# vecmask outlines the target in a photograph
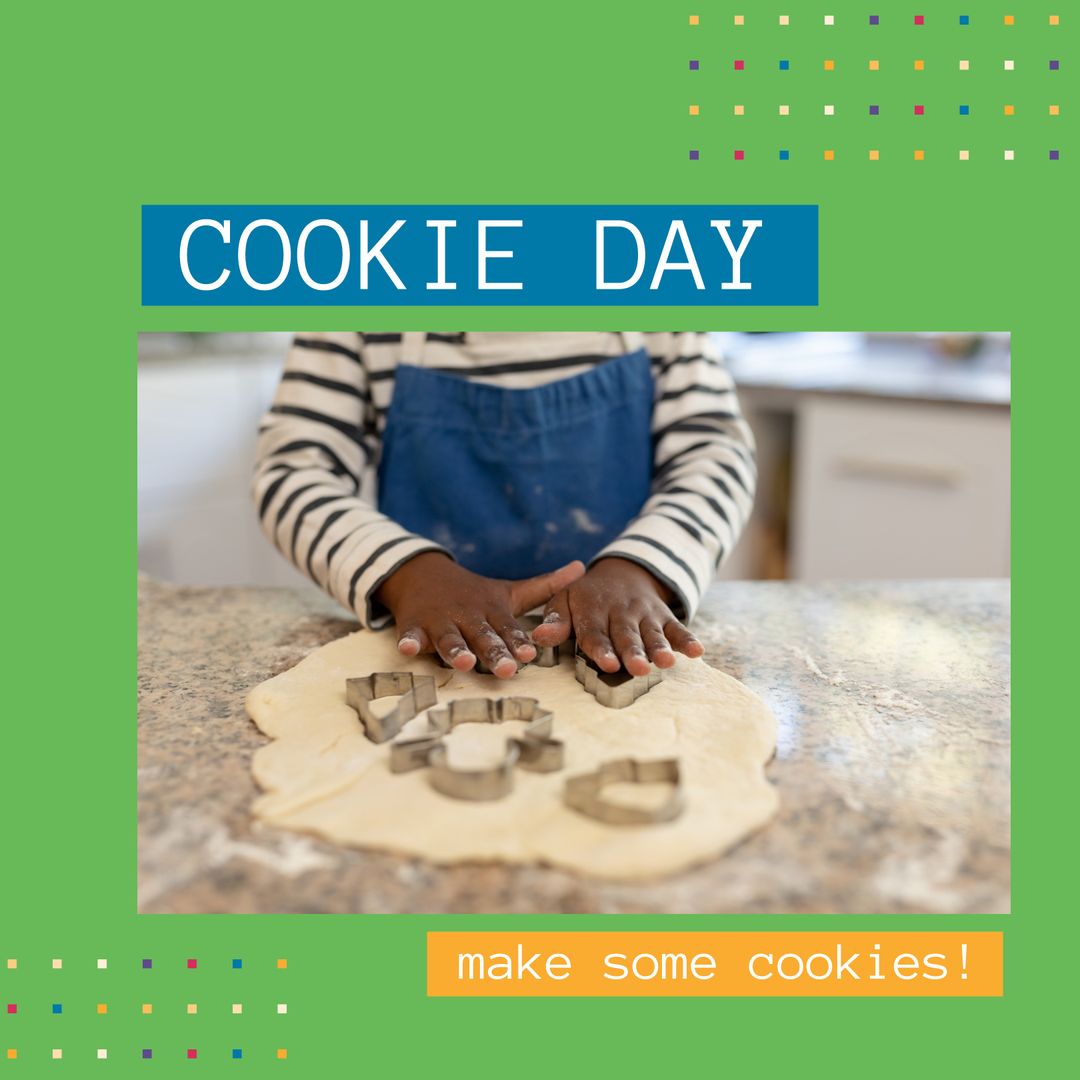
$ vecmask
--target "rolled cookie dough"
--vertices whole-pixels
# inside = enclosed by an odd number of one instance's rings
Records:
[[[321,647],[293,668],[253,689],[245,702],[251,719],[274,741],[256,751],[253,775],[265,792],[254,803],[255,815],[278,826],[313,832],[335,842],[425,858],[438,864],[491,859],[511,863],[546,863],[584,874],[613,879],[642,879],[671,874],[716,856],[768,821],[779,802],[763,771],[775,748],[775,720],[763,703],[742,684],[701,662],[681,658],[660,684],[627,709],[605,709],[576,681],[570,656],[554,668],[526,667],[512,681],[450,671],[425,658],[408,661],[399,655],[392,633],[360,631]],[[345,678],[390,669],[435,675],[440,704],[463,696],[533,696],[555,713],[555,736],[566,743],[566,768],[548,775],[516,770],[514,790],[506,799],[484,803],[461,802],[441,795],[430,788],[425,770],[395,776],[388,769],[389,744],[375,745],[365,737],[356,714],[344,702]],[[565,777],[592,770],[607,759],[678,757],[682,770],[685,810],[676,820],[654,826],[606,826],[565,807],[561,797]],[[498,760],[507,735],[523,729],[521,722],[498,725],[467,724],[453,730],[447,746],[451,762],[468,768]],[[633,789],[610,795],[645,802],[666,792]],[[399,738],[424,732],[426,713],[409,722]]]

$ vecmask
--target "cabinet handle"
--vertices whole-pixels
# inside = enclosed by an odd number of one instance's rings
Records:
[[[852,457],[835,459],[832,472],[839,477],[846,479],[905,484],[924,487],[943,488],[958,488],[963,480],[963,473],[952,469],[910,463]]]

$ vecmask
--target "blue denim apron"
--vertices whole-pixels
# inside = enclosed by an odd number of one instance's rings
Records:
[[[529,389],[505,389],[422,367],[424,335],[406,335],[385,429],[378,478],[378,509],[407,529],[447,548],[462,566],[485,576],[518,579],[550,571],[574,559],[589,560],[621,532],[640,511],[650,491],[652,468],[651,423],[654,385],[648,353],[641,347],[578,375]]]

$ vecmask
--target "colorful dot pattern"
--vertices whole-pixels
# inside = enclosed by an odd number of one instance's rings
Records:
[[[37,1060],[119,1062],[128,1060],[243,1061],[288,1061],[288,1020],[279,1018],[279,1035],[269,1047],[261,1026],[258,1045],[236,1045],[252,1031],[238,1018],[263,1013],[287,1019],[291,1006],[286,999],[265,1004],[265,984],[247,981],[265,975],[275,990],[284,991],[288,988],[287,957],[247,959],[240,957],[205,962],[196,956],[156,963],[154,957],[139,957],[113,963],[107,958],[67,963],[63,958],[40,959],[8,957],[0,969],[0,1062],[28,1062]],[[88,981],[82,978],[84,968],[106,973],[126,967],[138,977],[139,999],[118,990],[107,974]],[[220,972],[238,997],[248,991],[258,1003],[246,1008],[243,1000],[221,1005],[219,986],[208,986],[204,979]],[[113,1017],[128,1014],[138,1018],[135,1029],[146,1034],[123,1044],[114,1039]],[[222,1038],[217,1027],[202,1040],[199,1018],[218,1014],[231,1018],[226,1028],[234,1032]],[[183,1050],[157,1048],[152,1041],[156,1036],[166,1047],[175,1047],[177,1030],[170,1024],[182,1024]],[[97,1017],[93,1040],[88,1043],[84,1019]],[[184,978],[159,980],[159,973],[181,971]],[[42,970],[53,973],[43,982],[32,977]],[[207,993],[206,1004],[191,999],[201,992]],[[43,1026],[37,1019],[45,1015],[51,1022]],[[50,988],[46,999],[41,992],[42,984]]]
[[[870,3],[864,15],[827,13],[774,14],[754,8],[741,11],[710,8],[705,14],[690,14],[686,24],[690,71],[697,72],[686,114],[690,137],[689,162],[815,159],[819,161],[1062,161],[1068,158],[1070,126],[1060,121],[1071,111],[1061,74],[1069,68],[1067,15],[1009,5],[1010,9],[943,12],[875,10]],[[827,130],[810,127],[822,118],[863,117],[863,127]],[[808,150],[807,132],[817,132],[817,147]]]

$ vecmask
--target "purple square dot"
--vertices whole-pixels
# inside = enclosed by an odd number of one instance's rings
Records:
[[[147,958],[142,960],[142,965],[141,965],[143,969],[152,969],[152,959]]]
[[[1055,149],[1049,151],[1049,159],[1055,161],[1059,160],[1059,151]]]
[[[1059,70],[1060,63],[1058,59],[1054,59],[1049,61],[1049,69],[1054,71]]]
[[[151,1059],[153,1055],[152,1049],[142,1049],[141,1055],[143,1059]]]
[[[689,160],[694,161],[699,160],[699,150],[689,150]]]
[[[879,25],[879,15],[869,15],[869,24],[874,26]]]
[[[689,69],[693,71],[699,70],[699,60],[689,60]]]
[[[879,115],[879,105],[873,104],[869,106],[869,115],[875,116]]]

